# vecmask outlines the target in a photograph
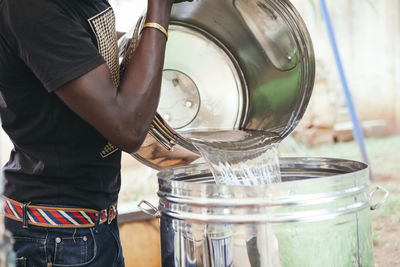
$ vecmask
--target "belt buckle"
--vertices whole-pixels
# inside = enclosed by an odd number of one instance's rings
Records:
[[[28,214],[29,205],[32,203],[30,202],[28,203],[23,203],[22,208],[22,225],[24,229],[28,228],[28,216],[29,212]]]

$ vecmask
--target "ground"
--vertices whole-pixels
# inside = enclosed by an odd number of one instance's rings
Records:
[[[372,233],[374,248],[375,266],[383,267],[390,266],[400,266],[400,195],[399,184],[396,185],[394,181],[381,181],[379,176],[374,184],[378,184],[390,190],[391,195],[386,204],[382,206],[380,210],[373,212],[372,221]]]

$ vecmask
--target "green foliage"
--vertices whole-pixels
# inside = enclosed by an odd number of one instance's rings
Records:
[[[311,5],[312,6],[315,13],[317,13],[317,5],[315,1],[316,0],[308,0]]]
[[[143,189],[141,186],[134,194],[132,197],[132,201],[134,202],[140,200],[141,196],[142,198],[142,193]]]

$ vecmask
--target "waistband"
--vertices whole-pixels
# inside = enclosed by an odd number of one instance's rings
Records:
[[[93,227],[106,222],[109,224],[114,220],[117,215],[117,204],[112,205],[108,208],[100,211],[90,209],[72,208],[67,208],[47,206],[37,205],[30,205],[30,203],[21,203],[3,196],[4,200],[4,213],[5,217],[22,222],[23,228],[28,228],[28,225],[32,225],[44,227],[59,228],[86,228]]]

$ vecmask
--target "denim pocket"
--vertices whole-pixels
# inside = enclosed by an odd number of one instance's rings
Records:
[[[28,266],[28,261],[32,265],[36,266],[37,265],[41,265],[46,263],[45,245],[46,239],[40,238],[32,238],[28,237],[14,236],[14,250],[17,255],[16,263],[16,267],[21,266],[21,267]]]
[[[122,247],[119,234],[119,230],[118,227],[109,227],[109,229],[115,242],[118,252],[116,260],[114,262],[114,266],[125,266],[124,263],[124,258],[122,252]],[[116,225],[117,225],[117,223],[116,221],[112,223]]]
[[[15,267],[26,267],[27,265],[27,259],[24,257],[19,257],[21,258],[17,258],[16,261]]]
[[[81,266],[86,265],[92,262],[96,256],[97,252],[96,240],[92,229],[90,229],[90,234],[79,234],[79,229],[74,236],[66,237],[58,237],[53,241],[55,242],[54,259],[53,266],[66,266],[64,267]]]

